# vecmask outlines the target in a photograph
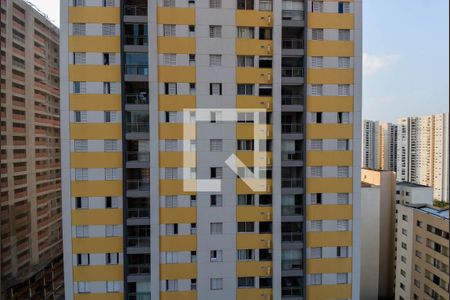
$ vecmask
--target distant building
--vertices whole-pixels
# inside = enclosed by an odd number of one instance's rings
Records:
[[[63,290],[63,276],[61,204],[59,87],[59,29],[33,7],[23,0],[1,0],[1,193],[0,199],[1,237],[1,289],[2,299],[54,299]]]
[[[393,297],[394,293],[394,256],[395,202],[396,180],[395,173],[391,171],[379,171],[363,169],[361,176],[362,180],[361,215],[361,278],[360,299],[368,300],[389,299]]]
[[[362,168],[378,170],[380,167],[379,162],[380,142],[379,144],[380,139],[379,134],[379,122],[373,121],[364,120],[363,122],[362,135],[363,133],[362,142]]]
[[[379,163],[379,167],[381,170],[396,171],[397,169],[397,148],[398,130],[398,126],[394,124],[390,123],[381,123],[379,127]]]

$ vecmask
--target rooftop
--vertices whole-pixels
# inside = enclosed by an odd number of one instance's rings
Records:
[[[397,186],[413,187],[418,188],[431,188],[431,187],[415,183],[409,182],[397,182]]]
[[[417,208],[420,210],[428,214],[434,215],[434,216],[442,218],[448,221],[449,219],[449,208],[441,209],[436,208],[427,206],[429,207],[425,207]]]

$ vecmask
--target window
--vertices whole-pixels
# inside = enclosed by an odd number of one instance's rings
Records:
[[[254,95],[254,85],[252,84],[238,84],[237,87],[237,94],[240,95],[247,95],[249,96]]]
[[[408,222],[408,216],[406,215],[402,215],[402,220],[406,222]]]
[[[76,237],[79,238],[88,238],[89,236],[89,226],[83,225],[85,226],[76,226]]]
[[[210,8],[214,8],[217,9],[222,7],[222,1],[220,0],[209,0],[209,6]]]
[[[254,149],[254,140],[238,140],[237,143],[237,150],[240,151],[253,151]]]
[[[340,231],[348,231],[349,229],[349,221],[347,220],[338,220],[337,223],[337,230]]]
[[[105,111],[104,114],[104,119],[105,123],[112,123],[117,121],[117,112],[113,111]]]
[[[323,68],[324,58],[322,57],[315,56],[313,57],[312,58],[312,67],[315,68]]]
[[[247,194],[249,195],[238,195],[237,201],[239,206],[251,206],[255,205],[255,196],[251,194]]]
[[[165,168],[164,171],[164,178],[167,180],[176,180],[178,177],[178,169],[176,168]]]
[[[238,123],[254,123],[255,112],[238,112]]]
[[[407,235],[407,230],[403,228],[402,227],[402,231],[401,229],[403,235],[407,236],[408,234]]]
[[[118,151],[118,144],[117,140],[105,140],[104,143],[104,148],[105,152],[114,152]]]
[[[104,82],[103,85],[103,94],[111,94],[112,92],[112,87],[111,82]]]
[[[105,208],[110,209],[115,209],[119,208],[119,199],[116,197],[107,196],[106,198],[105,196]]]
[[[222,36],[222,26],[216,25],[211,25],[209,28],[209,34],[210,38],[221,38]]]
[[[178,259],[178,252],[166,252],[165,255],[165,263],[168,264],[174,264],[179,262]]]
[[[103,53],[103,64],[106,65],[110,65],[115,63],[115,54],[113,53]]]
[[[311,86],[311,92],[312,96],[322,96],[323,94],[323,85],[319,84],[315,84]]]
[[[176,280],[167,280],[166,283],[166,291],[177,291],[178,289],[178,281]]]
[[[223,140],[221,139],[211,139],[210,142],[210,151],[213,152],[222,152],[223,150]]]
[[[174,208],[178,207],[178,200],[177,196],[165,196],[165,207],[168,208]]]
[[[238,226],[237,229],[239,233],[251,233],[255,232],[255,226],[254,222],[238,222]]]
[[[315,113],[311,113],[311,122],[314,123],[321,124],[323,121],[323,113],[321,112],[313,112]]]
[[[176,112],[168,111],[170,112],[165,112],[165,122],[168,123],[176,123],[177,121],[177,112]]]
[[[337,123],[340,124],[346,124],[350,123],[350,113],[348,112],[338,112],[337,115]]]
[[[337,273],[337,284],[347,284],[348,282],[348,273]]]
[[[209,63],[211,67],[221,66],[222,64],[222,55],[216,54],[211,54],[209,58]]]
[[[315,248],[311,248],[311,258],[314,259],[318,259],[322,258],[322,249],[321,247],[317,247]]]
[[[114,0],[103,0],[103,7],[110,7],[114,6]]]
[[[324,30],[322,29],[312,29],[312,40],[323,40],[324,38]]]
[[[189,66],[195,66],[196,64],[196,58],[195,54],[190,54],[189,57]]]
[[[223,173],[223,168],[221,167],[212,167],[214,168],[210,168],[210,178],[213,179],[222,179]]]
[[[86,140],[74,140],[74,151],[77,152],[87,152],[88,150],[88,141]]]
[[[318,178],[323,176],[323,167],[321,166],[315,166],[311,167],[311,177],[315,177]]]
[[[338,193],[337,196],[337,201],[339,205],[348,205],[349,203],[349,194],[347,193]]]
[[[338,166],[337,169],[337,177],[340,178],[345,178],[349,177],[350,173],[349,171],[349,167],[347,166]]]
[[[76,64],[86,64],[86,53],[76,52],[74,52],[73,55],[73,63]]]
[[[210,95],[222,95],[222,84],[220,83],[210,83]]]
[[[323,140],[317,139],[313,139],[315,140],[311,140],[311,150],[323,150]]]
[[[84,181],[88,180],[88,169],[86,168],[82,168],[84,169],[75,169],[75,180],[80,181]]]
[[[241,10],[241,9],[246,10],[253,10],[254,8],[254,0],[238,0],[237,3],[237,8]]]
[[[78,36],[82,35],[86,35],[86,24],[80,23],[74,23],[72,26],[72,34],[74,35],[78,35]]]
[[[121,283],[118,281],[107,281],[106,284],[106,289],[107,293],[115,293],[120,292],[121,287]]]
[[[323,1],[312,1],[312,12],[323,12],[323,9],[324,5]]]
[[[85,0],[73,0],[73,6],[85,6]]]
[[[119,176],[119,170],[116,168],[106,168],[105,171],[105,180],[118,180]]]
[[[238,250],[238,254],[237,254],[239,262],[240,261],[247,261],[254,260],[255,258],[255,251],[252,249],[244,249],[242,250]]]
[[[345,140],[338,140],[337,143],[337,150],[342,151],[346,151],[350,150],[350,141],[347,139],[343,139]]]
[[[340,258],[347,258],[348,256],[348,247],[344,246],[341,246],[337,247],[337,257]]]
[[[339,40],[344,41],[349,41],[351,38],[350,30],[346,29],[339,29]]]
[[[222,262],[223,260],[223,251],[221,250],[214,250],[210,251],[210,261],[213,262]]]
[[[401,244],[401,248],[405,250],[407,250],[407,244],[403,242]]]
[[[341,68],[350,68],[351,66],[351,61],[350,57],[339,57],[338,60],[338,67]]]
[[[87,121],[87,111],[76,111],[74,112],[75,116],[75,122],[80,123],[86,123]]]
[[[174,235],[178,235],[178,224],[166,224],[166,235],[170,236]]]
[[[105,36],[114,36],[116,33],[116,25],[114,24],[102,24],[102,35]]]
[[[90,292],[89,283],[90,282],[80,281],[78,282],[77,283],[78,293],[88,293]]]
[[[73,82],[73,92],[76,94],[86,94],[86,82]]]
[[[163,24],[163,36],[176,36],[176,25]]]
[[[348,13],[352,12],[350,10],[350,2],[339,2],[338,5],[338,13],[342,14],[344,13]]]
[[[169,65],[173,66],[176,65],[176,54],[164,54],[163,57],[163,61],[164,65]]]
[[[221,278],[211,278],[210,281],[210,289],[213,290],[222,290],[223,288],[223,279]]]
[[[176,3],[176,1],[174,0],[164,0],[163,3],[163,7],[175,7]]]
[[[238,280],[238,288],[254,288],[255,286],[255,278],[253,277],[239,277]]]
[[[178,151],[178,141],[176,140],[165,140],[164,143],[164,151],[169,152],[174,152]]]
[[[240,67],[254,67],[254,56],[244,56],[240,55],[238,56],[237,57],[237,66]]]
[[[210,226],[210,234],[213,235],[218,235],[223,234],[223,223],[211,223]]]
[[[338,86],[338,95],[341,96],[350,96],[350,85],[348,84],[341,84],[339,85]]]
[[[106,237],[117,237],[121,235],[120,226],[118,225],[106,225],[105,227],[105,231]]]
[[[322,194],[320,193],[314,193],[316,194],[311,194],[311,204],[314,205],[318,205],[322,204]]]
[[[315,220],[311,221],[311,231],[319,232],[322,231],[322,220]]]
[[[77,265],[82,266],[86,266],[90,264],[90,255],[88,254],[77,254]]]
[[[310,277],[311,282],[309,283],[312,285],[321,285],[322,283],[322,274],[311,274]]]
[[[87,197],[76,197],[75,201],[76,203],[76,209],[88,209],[89,207],[89,198]]]
[[[210,198],[210,206],[213,207],[222,207],[223,205],[223,196],[221,195],[211,195]]]
[[[177,95],[177,83],[165,83],[165,95]]]
[[[119,253],[106,253],[106,264],[109,265],[115,265],[119,264]]]

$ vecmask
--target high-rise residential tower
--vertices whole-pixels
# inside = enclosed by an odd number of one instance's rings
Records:
[[[61,2],[62,140],[63,208],[66,299],[154,299],[158,300],[193,299],[359,299],[359,232],[361,140],[361,1],[183,0],[65,0]]]
[[[380,167],[380,127],[379,122],[375,121],[363,120],[362,137],[362,167],[368,169],[378,170]]]
[[[398,120],[397,171],[399,181],[406,181],[434,187],[434,197],[436,200],[449,201],[449,119],[448,114],[433,115],[420,117],[407,117]]]
[[[60,157],[59,74],[59,29],[29,3],[22,0],[1,0],[1,92],[1,182],[0,211],[1,226],[0,281],[2,299],[55,299],[63,287],[61,201]]]
[[[390,123],[381,123],[379,129],[379,167],[381,170],[392,171],[397,171],[397,149],[398,129],[397,125]]]

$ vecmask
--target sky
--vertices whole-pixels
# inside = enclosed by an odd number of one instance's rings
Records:
[[[363,118],[368,119],[393,122],[399,117],[449,112],[449,0],[363,0],[364,6],[364,23],[363,40],[364,63],[363,96]],[[59,0],[28,0],[49,16],[58,25],[59,23]]]

